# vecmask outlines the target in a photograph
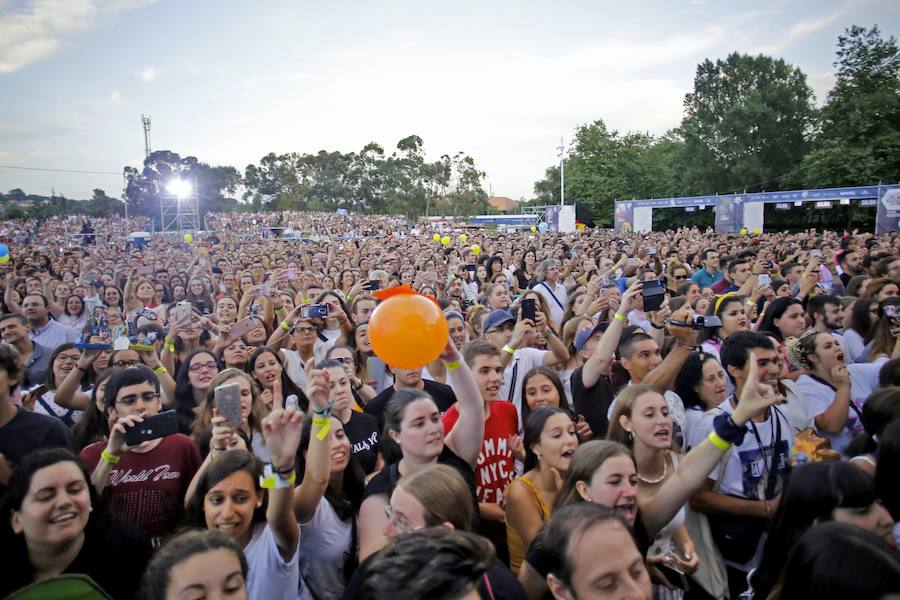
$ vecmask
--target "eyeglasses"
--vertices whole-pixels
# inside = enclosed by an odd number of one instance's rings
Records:
[[[212,361],[208,363],[193,364],[189,366],[189,371],[193,373],[197,373],[203,370],[218,370],[218,365]]]
[[[141,364],[141,360],[131,360],[127,361],[121,360],[123,361],[115,361],[113,364],[114,367],[121,368],[135,366]]]
[[[57,356],[55,360],[61,362],[77,362],[81,355],[67,355],[61,354]]]
[[[132,406],[139,400],[145,403],[150,403],[160,398],[160,394],[157,392],[146,392],[139,395],[128,395],[116,400],[115,403],[127,406]]]
[[[683,280],[688,278],[687,275],[672,275],[673,279],[679,280]]]
[[[351,357],[331,357],[332,360],[336,360],[342,364],[355,364],[355,360]]]
[[[387,504],[384,508],[385,515],[393,528],[399,533],[405,533],[421,529],[424,527],[413,527],[401,517],[395,514],[391,506]]]

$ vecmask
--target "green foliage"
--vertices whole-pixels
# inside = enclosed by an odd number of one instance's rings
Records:
[[[7,219],[41,219],[56,215],[71,214],[79,214],[91,216],[112,216],[124,214],[124,205],[121,200],[107,196],[106,192],[101,189],[94,189],[92,198],[87,200],[75,200],[69,199],[62,195],[49,197],[31,194],[27,194],[17,187],[6,194],[0,194],[0,218]]]
[[[400,213],[415,216],[437,212],[447,214],[473,214],[487,211],[487,195],[482,187],[485,173],[479,170],[471,157],[461,152],[452,156],[444,155],[434,163],[425,162],[423,141],[418,135],[410,135],[398,141],[395,152],[388,156],[380,145],[372,141],[357,153],[348,153],[321,151],[316,154],[268,154],[256,165],[246,166],[243,181],[245,189],[243,198],[256,209],[295,210],[331,210],[341,208],[382,213]]]

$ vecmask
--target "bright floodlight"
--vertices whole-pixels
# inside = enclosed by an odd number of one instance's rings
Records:
[[[192,189],[191,182],[177,178],[170,181],[166,186],[167,191],[171,194],[179,198],[185,198],[190,196]]]

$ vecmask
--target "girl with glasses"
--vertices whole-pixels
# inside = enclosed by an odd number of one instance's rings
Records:
[[[186,434],[191,433],[197,407],[205,400],[211,388],[211,383],[219,372],[220,366],[214,354],[208,350],[200,349],[191,353],[181,365],[175,378],[175,409],[178,415],[179,431]]]

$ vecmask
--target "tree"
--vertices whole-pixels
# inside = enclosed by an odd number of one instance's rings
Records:
[[[755,56],[733,53],[723,61],[704,60],[697,68],[693,91],[685,96],[685,113],[680,130],[685,142],[683,168],[685,192],[698,195],[720,192],[784,189],[796,185],[801,179],[798,167],[809,146],[814,116],[813,95],[803,72],[781,60],[762,55]]]
[[[808,187],[830,187],[864,185],[881,181],[894,183],[900,181],[900,53],[894,36],[884,40],[877,25],[868,30],[854,25],[838,38],[836,82],[821,112],[820,131],[811,151],[804,159],[804,180]]]

